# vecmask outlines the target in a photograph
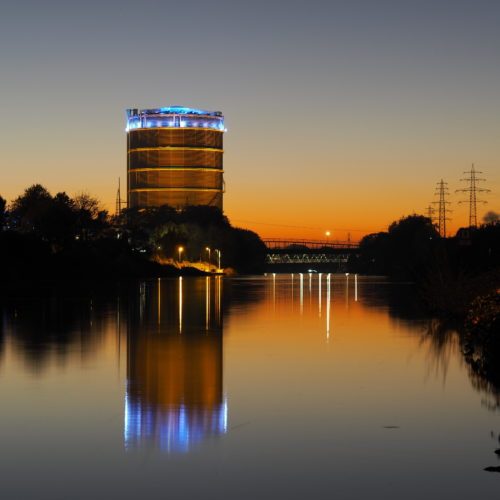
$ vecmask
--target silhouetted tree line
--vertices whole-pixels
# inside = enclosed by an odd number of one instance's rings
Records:
[[[22,234],[29,234],[42,239],[55,246],[64,246],[76,239],[91,239],[102,233],[108,226],[108,215],[106,211],[100,209],[98,200],[85,193],[78,194],[71,199],[64,191],[53,196],[41,185],[37,184],[26,189],[24,193],[13,201],[7,212],[5,200],[0,201],[1,222],[3,226]]]
[[[359,255],[356,266],[360,273],[386,275],[397,279],[406,280],[413,280],[418,277],[429,262],[434,251],[440,243],[439,235],[430,219],[417,215],[413,215],[392,223],[389,227],[387,232],[381,232],[365,236],[360,243]]]
[[[225,268],[229,267],[244,273],[260,272],[264,270],[266,247],[258,235],[251,231],[234,227],[218,208],[206,206],[191,206],[179,211],[167,206],[157,208],[124,210],[120,217],[119,225],[122,229],[124,237],[135,245],[137,249],[150,255],[168,259],[178,259],[178,247],[183,246],[182,259],[193,262],[198,261],[218,263],[217,250],[221,252],[221,265]]]
[[[431,309],[459,316],[465,316],[473,299],[500,286],[500,225],[495,218],[477,228],[461,228],[454,237],[441,238],[430,218],[418,215],[411,215],[391,224],[388,231],[365,236],[361,241],[359,254],[353,265],[355,270],[361,273],[387,275],[395,279],[416,282],[423,298]]]
[[[184,246],[184,257],[194,260],[205,259],[205,247],[221,249],[223,267],[229,266],[240,272],[254,272],[263,269],[266,248],[256,233],[232,227],[227,219],[218,209],[210,207],[190,207],[180,212],[168,206],[146,210],[126,210],[119,216],[112,217],[101,208],[98,200],[85,193],[71,197],[62,191],[53,196],[42,186],[37,184],[30,187],[9,205],[0,196],[0,270],[2,281],[7,282],[45,278],[107,278],[165,276],[178,274],[178,270],[171,266],[163,266],[153,260],[159,255],[166,257],[175,255],[175,247]]]

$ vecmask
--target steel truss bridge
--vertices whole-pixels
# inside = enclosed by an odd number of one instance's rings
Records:
[[[268,239],[263,239],[263,241],[266,245],[268,249],[296,249],[299,247],[307,249],[305,250],[324,249],[351,249],[358,250],[358,244],[350,241],[331,240],[327,239],[320,240],[308,239],[288,239],[270,238]]]
[[[266,263],[269,264],[344,264],[348,262],[349,258],[349,254],[338,254],[338,255],[322,253],[317,254],[299,253],[268,253],[266,256]]]
[[[314,240],[296,239],[280,239],[275,238],[263,240],[268,249],[266,260],[266,264],[335,264],[340,267],[346,264],[349,260],[350,256],[356,253],[358,249],[358,245],[349,241]]]

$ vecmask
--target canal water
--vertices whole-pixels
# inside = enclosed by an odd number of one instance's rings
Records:
[[[411,284],[394,284],[384,279],[315,274],[224,278],[190,278],[154,280],[119,286],[80,287],[12,295],[0,299],[0,499],[57,499],[218,498],[242,499],[481,498],[500,498],[500,474],[483,471],[484,467],[500,465],[493,451],[499,447],[500,420],[495,397],[487,382],[475,378],[463,360],[456,334],[419,312]]]

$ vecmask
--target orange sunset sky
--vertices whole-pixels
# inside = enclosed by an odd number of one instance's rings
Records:
[[[372,2],[288,2],[254,2],[250,5],[221,1],[172,6],[148,0],[140,4],[124,0],[118,9],[116,2],[94,2],[68,7],[59,1],[30,2],[30,10],[10,4],[0,18],[0,60],[2,64],[0,176],[0,195],[10,201],[36,181],[53,192],[64,191],[71,195],[84,190],[100,198],[104,206],[113,213],[119,176],[125,192],[126,167],[125,108],[179,105],[222,111],[226,118],[224,170],[226,185],[224,208],[233,224],[255,230],[263,237],[323,238],[326,230],[332,231],[331,239],[359,239],[363,234],[381,230],[403,215],[422,213],[434,197],[435,184],[442,178],[449,184],[452,207],[450,233],[468,222],[468,206],[458,205],[461,174],[474,163],[488,181],[488,205],[478,207],[479,218],[488,210],[500,211],[500,97],[499,32],[500,10],[495,2],[383,2],[384,10]],[[163,29],[155,29],[144,20],[162,20]]]

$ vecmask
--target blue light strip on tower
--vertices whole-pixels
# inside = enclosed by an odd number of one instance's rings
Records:
[[[136,109],[127,109],[127,126],[126,131],[137,129],[158,128],[201,128],[225,131],[224,118],[221,112],[198,109],[176,106],[153,109],[146,109],[142,110]]]

